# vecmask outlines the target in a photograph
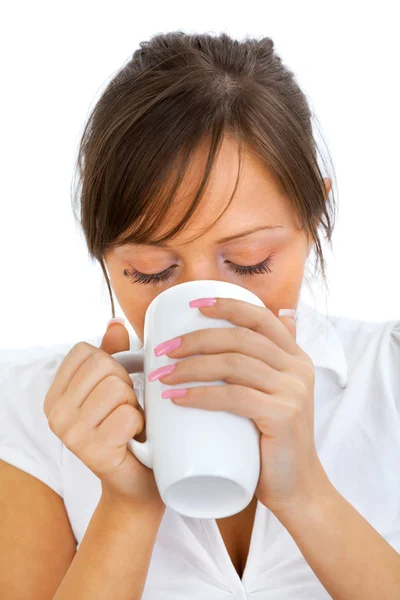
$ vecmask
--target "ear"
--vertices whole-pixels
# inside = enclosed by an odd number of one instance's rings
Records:
[[[328,196],[330,192],[332,187],[330,178],[329,177],[326,177],[325,179],[324,177],[324,181],[326,193],[326,197]]]

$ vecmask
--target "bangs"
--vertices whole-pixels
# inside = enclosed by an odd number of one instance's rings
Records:
[[[198,208],[206,190],[226,131],[221,123],[215,126],[211,133],[211,143],[208,136],[204,136],[200,141],[196,140],[186,144],[179,153],[177,158],[168,165],[164,164],[164,178],[155,178],[148,186],[149,192],[141,198],[135,197],[135,201],[132,205],[132,211],[126,216],[131,225],[111,243],[113,247],[140,244],[159,246],[176,237],[185,227]],[[180,221],[173,227],[160,236],[160,231],[165,228],[165,224],[174,208],[178,206],[176,196],[192,162],[194,156],[204,143],[209,143],[209,148],[202,178],[190,204]],[[233,192],[226,206],[216,220],[206,229],[193,239],[197,239],[212,227],[224,214],[234,198],[239,182],[243,159],[243,142],[240,137],[235,136],[238,142],[239,167]],[[146,169],[142,172],[150,172],[150,169]],[[131,177],[134,178],[133,167]],[[130,188],[135,187],[131,182]],[[156,166],[155,171],[160,171]],[[121,222],[119,216],[117,221]],[[139,205],[139,215],[137,215]]]

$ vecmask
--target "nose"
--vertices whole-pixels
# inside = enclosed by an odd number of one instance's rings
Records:
[[[223,274],[221,270],[215,262],[201,257],[200,259],[191,261],[190,264],[186,265],[182,272],[182,276],[180,279],[180,283],[197,280],[223,280]]]

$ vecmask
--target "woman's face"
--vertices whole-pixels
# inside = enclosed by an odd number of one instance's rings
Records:
[[[163,291],[175,285],[192,280],[214,279],[235,283],[255,293],[277,317],[280,308],[297,308],[304,272],[305,263],[313,244],[299,227],[296,216],[289,201],[274,179],[257,156],[249,150],[245,153],[243,168],[238,188],[231,204],[223,216],[210,230],[194,241],[190,241],[215,221],[225,207],[233,191],[237,175],[238,159],[236,141],[226,135],[206,192],[197,211],[181,233],[164,247],[156,247],[148,245],[127,245],[112,250],[104,255],[112,287],[122,310],[138,337],[143,344],[144,320],[146,310],[152,300]],[[161,233],[169,231],[182,217],[203,172],[205,158],[201,155],[201,161],[194,159]],[[132,282],[136,272],[149,276],[167,270],[164,281],[146,283]],[[266,260],[266,267],[259,273],[239,273],[240,268],[259,264]],[[325,179],[327,193],[330,188],[330,181]],[[247,232],[260,227],[266,228],[252,233]]]

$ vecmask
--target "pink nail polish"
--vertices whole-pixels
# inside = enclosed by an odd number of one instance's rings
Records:
[[[106,326],[106,331],[110,325],[114,323],[120,323],[125,326],[126,322],[125,318],[121,317],[116,317],[109,320]]]
[[[148,376],[148,381],[151,381],[150,382],[165,376],[168,375],[174,370],[176,363],[175,364],[163,366],[151,372]]]
[[[283,316],[291,317],[291,318],[295,319],[296,315],[296,310],[294,309],[280,309],[278,313],[278,317]]]
[[[216,303],[216,298],[202,298],[200,299],[194,300],[189,303],[190,307],[194,308],[211,306],[212,305]]]
[[[182,341],[182,337],[178,337],[160,344],[159,345],[155,347],[154,352],[156,356],[160,356],[169,352],[171,352],[176,349],[180,347]]]
[[[182,388],[178,389],[169,389],[162,392],[162,398],[180,398],[185,396],[187,389],[188,388]]]

